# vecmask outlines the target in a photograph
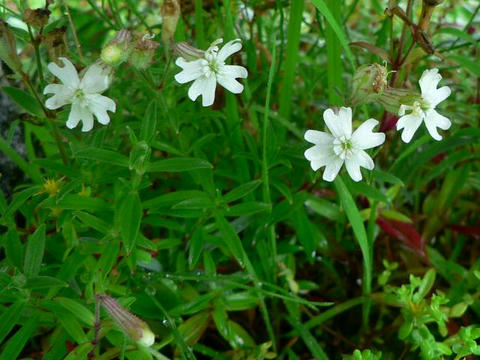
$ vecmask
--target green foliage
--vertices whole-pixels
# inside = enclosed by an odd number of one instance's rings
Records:
[[[286,359],[459,359],[480,355],[480,282],[478,200],[480,191],[478,65],[479,2],[446,0],[431,10],[426,1],[248,0],[180,1],[181,14],[175,14],[174,2],[77,0],[50,2],[47,26],[26,26],[26,9],[44,8],[45,1],[0,1],[2,67],[1,72],[0,146],[2,186],[0,192],[0,360],[23,359]],[[46,65],[65,55],[83,76],[88,66],[96,62],[121,29],[131,29],[132,40],[111,72],[111,82],[104,94],[117,104],[106,126],[96,121],[90,132],[66,128],[72,105],[47,110],[44,86],[58,82]],[[363,182],[352,181],[344,169],[331,185],[313,171],[304,156],[306,129],[325,130],[322,112],[335,106],[354,107],[354,128],[374,117],[388,137],[382,146],[368,151],[375,163],[375,170],[363,170]],[[226,61],[249,69],[240,94],[233,94],[218,84],[213,107],[204,107],[188,98],[189,84],[180,84],[174,79],[181,69],[175,63],[182,46],[197,55],[218,39],[241,39],[242,49]],[[453,122],[450,129],[441,131],[442,141],[434,141],[422,124],[410,144],[404,144],[395,128],[398,103],[376,101],[397,91],[401,99],[419,99],[418,81],[424,70],[437,67],[453,94],[436,109]],[[98,294],[112,297],[127,311],[110,317],[100,305]],[[136,322],[155,333],[155,343],[149,347],[137,343]],[[166,23],[176,31],[172,38],[162,30]],[[358,70],[363,71],[360,85],[352,84]],[[9,102],[18,112],[4,112],[3,104]],[[131,50],[142,59],[140,66],[132,60]]]

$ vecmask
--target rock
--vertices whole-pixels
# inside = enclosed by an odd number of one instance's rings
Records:
[[[0,188],[6,196],[9,202],[16,186],[20,185],[28,181],[26,177],[20,169],[2,152],[0,152]],[[0,135],[3,139],[7,138],[12,122],[17,118],[20,112],[15,103],[6,95],[0,91]],[[26,156],[26,149],[23,134],[23,127],[20,123],[16,128],[12,139],[10,145],[19,155],[25,158]],[[7,80],[0,64],[0,86],[4,86],[8,85]]]

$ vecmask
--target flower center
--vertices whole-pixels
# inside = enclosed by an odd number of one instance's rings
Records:
[[[79,103],[83,106],[88,103],[87,99],[82,89],[78,88],[79,89],[75,90],[73,97],[74,101],[78,102]]]
[[[420,103],[419,101],[415,101],[413,104],[412,109],[412,115],[416,116],[417,117],[423,118],[425,117],[424,108],[425,104]]]
[[[334,146],[333,149],[335,154],[341,158],[342,160],[349,159],[353,154],[354,148],[352,143],[350,139],[348,139],[344,136],[343,136],[339,138],[335,138],[333,142]]]

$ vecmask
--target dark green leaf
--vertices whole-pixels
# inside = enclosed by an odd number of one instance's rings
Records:
[[[31,114],[31,115],[36,116],[40,118],[44,118],[44,113],[41,107],[34,97],[27,93],[23,90],[18,88],[5,86],[0,88],[16,103],[24,110]]]
[[[28,240],[25,254],[24,271],[25,276],[28,278],[38,275],[41,265],[44,254],[46,237],[46,228],[44,224],[36,230],[34,234],[30,236]]]
[[[214,167],[207,161],[202,159],[194,158],[171,158],[169,159],[156,161],[151,163],[147,171],[150,172],[178,172],[189,171],[197,169],[211,169]]]
[[[142,215],[142,205],[137,192],[131,191],[133,192],[129,192],[121,204],[118,215],[119,225],[119,229],[125,248],[129,254],[133,249],[139,233]]]

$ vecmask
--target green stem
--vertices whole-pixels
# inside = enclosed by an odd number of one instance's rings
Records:
[[[106,21],[111,28],[117,30],[116,24],[115,26],[107,15],[106,17],[102,12],[101,12],[93,1],[94,0],[87,0],[87,1],[93,9],[100,17]]]
[[[29,88],[33,94],[35,98],[41,107],[50,126],[60,154],[63,163],[67,166],[68,162],[65,150],[61,141],[61,137],[58,128],[55,123],[51,113],[45,107],[38,93],[32,83],[30,78],[23,71],[21,74],[22,78]]]
[[[204,49],[206,47],[205,40],[204,32],[203,15],[203,7],[202,0],[195,0],[195,26],[197,45],[200,49]]]
[[[33,47],[34,47],[35,57],[37,65],[38,72],[40,84],[43,85],[44,83],[43,68],[42,66],[38,43],[33,34],[30,25],[27,25],[28,31]]]
[[[80,43],[78,37],[75,25],[74,24],[68,5],[64,2],[63,3],[67,16],[68,19],[71,27],[74,39],[75,44],[78,52],[79,57],[82,63],[84,63],[84,60],[82,52]]]
[[[276,35],[274,33],[272,53],[272,57],[267,86],[267,90],[264,115],[262,139],[263,143],[262,159],[263,197],[264,202],[271,205],[271,197],[269,181],[269,167],[268,162],[267,139],[269,117],[271,94],[273,79],[275,73],[276,55]],[[268,230],[268,236],[272,253],[273,265],[275,270],[273,272],[273,279],[275,282],[276,276],[276,260],[277,254],[275,234],[274,225],[271,225]]]

